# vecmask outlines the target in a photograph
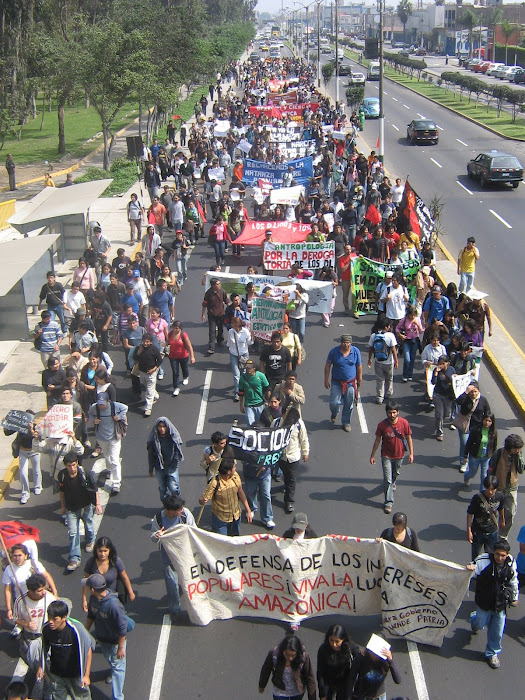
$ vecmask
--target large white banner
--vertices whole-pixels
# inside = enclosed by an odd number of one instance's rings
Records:
[[[294,206],[298,204],[301,196],[304,196],[305,191],[305,187],[300,185],[291,187],[272,189],[270,193],[270,204],[281,204]]]
[[[329,264],[335,268],[335,243],[332,241],[323,243],[310,242],[294,243],[279,243],[271,245],[265,244],[263,261],[265,269],[276,270],[287,270],[291,268],[292,264],[299,264],[301,269],[310,270],[320,270],[325,264]]]
[[[465,567],[426,556],[387,542],[343,536],[329,536],[303,541],[287,540],[267,534],[251,535],[231,538],[206,532],[194,527],[180,525],[165,533],[160,540],[175,568],[184,593],[182,600],[194,624],[206,625],[213,620],[244,616],[260,617],[289,622],[298,622],[312,617],[334,614],[352,616],[382,614],[383,624],[391,633],[422,643],[440,646],[455,616],[467,589],[471,574]]]

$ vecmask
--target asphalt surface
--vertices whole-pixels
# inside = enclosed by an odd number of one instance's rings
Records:
[[[226,348],[207,358],[207,325],[200,322],[203,271],[213,262],[212,249],[203,241],[194,249],[189,264],[189,277],[176,301],[176,316],[182,320],[194,346],[197,362],[190,368],[190,383],[173,399],[169,368],[158,388],[161,396],[150,418],[143,418],[139,403],[133,400],[120,349],[114,352],[116,364],[113,376],[120,401],[130,404],[130,427],[123,445],[123,484],[121,494],[107,503],[98,534],[111,536],[137,592],[137,600],[127,608],[138,624],[129,637],[126,695],[130,700],[179,697],[247,700],[256,697],[259,672],[267,650],[281,640],[285,626],[263,620],[217,621],[206,627],[171,627],[160,693],[150,694],[166,600],[159,555],[149,538],[150,520],[160,507],[156,481],[148,478],[145,442],[155,419],[166,414],[183,436],[185,461],[180,465],[182,493],[189,507],[196,515],[198,498],[204,487],[204,478],[198,462],[213,430],[227,430],[234,419],[243,420],[232,398],[232,381]],[[378,535],[391,521],[383,511],[381,467],[368,464],[375,426],[385,417],[384,408],[374,403],[375,376],[365,368],[362,389],[363,420],[354,411],[351,434],[331,425],[323,374],[325,357],[343,332],[350,332],[365,358],[371,320],[344,317],[340,297],[329,329],[322,328],[320,317],[310,316],[305,339],[308,356],[298,375],[308,399],[303,413],[310,437],[310,461],[299,470],[296,509],[305,511],[318,534],[339,533],[368,537]],[[415,447],[415,464],[405,465],[399,479],[394,509],[407,512],[410,527],[417,531],[423,552],[457,562],[468,562],[471,550],[465,535],[466,507],[474,492],[460,489],[457,434],[447,430],[443,444],[432,439],[433,415],[424,411],[422,372],[419,364],[413,383],[402,384],[398,370],[393,391],[412,427]],[[500,671],[493,671],[483,662],[484,632],[470,639],[467,618],[474,605],[472,596],[460,609],[451,633],[440,649],[418,647],[428,694],[416,686],[406,641],[390,639],[404,682],[398,687],[389,682],[387,697],[447,699],[466,696],[497,697],[505,689],[518,688],[523,645],[522,603],[509,614]],[[74,600],[73,616],[84,619],[80,606],[80,569],[68,576],[63,572],[67,559],[67,533],[58,516],[58,506],[46,473],[44,494],[21,507],[16,483],[3,505],[2,518],[27,520],[41,529],[40,557],[57,582],[59,593]],[[314,658],[327,627],[335,621],[343,623],[356,641],[363,645],[380,624],[380,617],[354,618],[336,615],[303,623],[298,634]],[[497,417],[501,443],[508,432],[521,431],[521,425],[484,366],[480,385]],[[4,653],[0,658],[1,686],[11,678],[17,662],[16,647],[4,627],[0,633]],[[111,691],[104,683],[107,666],[98,652],[93,661],[92,692],[94,700],[110,697]],[[273,485],[274,518],[278,535],[290,525],[291,517],[284,514],[281,484]],[[195,435],[205,376],[208,370],[213,370],[203,435]],[[249,263],[258,264],[258,252],[246,250],[241,260],[227,258],[232,271],[244,271]],[[509,539],[516,553],[516,535],[525,518],[523,495]],[[260,531],[264,528],[258,521],[240,526],[243,534]],[[418,158],[425,149],[407,148],[407,157]],[[201,525],[208,528],[211,517],[207,508]],[[365,138],[374,133],[367,123]]]

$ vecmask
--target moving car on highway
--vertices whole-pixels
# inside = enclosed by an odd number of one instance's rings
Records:
[[[351,86],[361,85],[365,85],[365,77],[363,73],[359,72],[354,72],[352,71],[349,77],[348,85]]]
[[[474,159],[470,160],[467,166],[467,175],[471,178],[479,179],[481,187],[485,187],[488,183],[510,183],[513,188],[517,188],[519,184],[523,179],[523,167],[517,158],[510,154],[500,151],[493,150],[481,153]]]
[[[379,118],[379,112],[380,114],[379,105],[379,98],[373,97],[368,97],[364,99],[364,100],[362,105],[365,117],[365,119],[370,118]]]
[[[432,120],[424,119],[414,119],[407,126],[407,140],[414,145],[418,143],[429,143],[437,144],[439,140],[439,132],[437,126]]]

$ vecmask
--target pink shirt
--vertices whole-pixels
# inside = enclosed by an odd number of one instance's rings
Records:
[[[159,344],[163,346],[167,343],[168,329],[168,324],[163,318],[159,318],[157,321],[153,321],[153,319],[149,318],[146,323],[146,331],[151,334],[158,339]]]
[[[77,266],[74,271],[73,276],[73,281],[79,282],[81,290],[95,289],[95,282],[94,269],[89,267],[83,268]]]

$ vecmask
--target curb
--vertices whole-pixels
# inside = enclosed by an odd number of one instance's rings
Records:
[[[12,460],[12,461],[6,471],[3,478],[0,482],[0,503],[3,501],[8,490],[14,480],[18,471],[19,463],[18,457]]]

